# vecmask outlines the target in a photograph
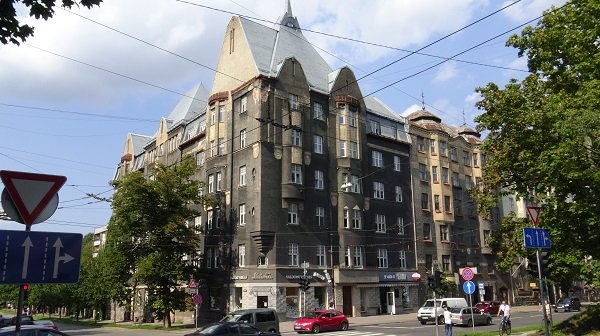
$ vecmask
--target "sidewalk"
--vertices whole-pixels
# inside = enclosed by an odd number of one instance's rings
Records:
[[[348,317],[350,326],[378,325],[403,322],[417,322],[417,313],[413,313],[394,315],[378,315],[362,317]],[[534,306],[515,306],[511,307],[512,313],[538,311],[540,306],[536,305]],[[280,333],[285,333],[294,332],[293,328],[294,320],[280,321]]]

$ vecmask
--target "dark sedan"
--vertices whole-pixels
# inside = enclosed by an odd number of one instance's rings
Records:
[[[277,333],[260,330],[254,326],[246,323],[240,322],[218,322],[211,324],[207,325],[192,333],[186,334],[186,336],[215,335],[213,336],[244,336],[248,335],[257,336],[278,336],[281,334]]]

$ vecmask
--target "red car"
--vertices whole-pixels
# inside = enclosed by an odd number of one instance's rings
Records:
[[[348,320],[342,312],[335,310],[317,310],[312,313],[304,317],[301,317],[296,320],[294,324],[294,330],[299,333],[309,332],[316,333],[326,330],[347,330],[349,326]]]
[[[481,311],[485,313],[487,313],[493,316],[497,315],[499,310],[500,304],[500,302],[496,301],[482,301],[484,302],[477,303],[475,307]]]

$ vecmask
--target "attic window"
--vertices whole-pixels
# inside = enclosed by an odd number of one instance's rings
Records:
[[[230,54],[234,52],[235,46],[235,28],[232,28],[230,32]]]

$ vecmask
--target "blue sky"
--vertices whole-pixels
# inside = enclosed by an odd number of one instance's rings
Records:
[[[184,93],[200,81],[210,89],[217,61],[226,26],[233,13],[259,18],[268,26],[285,12],[286,0],[215,0],[105,0],[100,7],[92,9],[56,10],[56,16],[47,22],[28,19],[22,10],[19,14],[36,27],[36,35],[20,46],[0,45],[0,169],[67,176],[67,182],[59,193],[59,208],[49,220],[34,226],[31,230],[87,233],[106,224],[110,216],[110,203],[91,198],[89,194],[110,198],[112,193],[109,183],[122,154],[127,132],[153,135],[161,117],[167,116]],[[449,124],[475,126],[473,119],[479,113],[474,106],[477,99],[474,89],[493,81],[502,86],[511,78],[524,78],[527,60],[518,58],[516,49],[504,47],[508,33],[457,57],[460,61],[450,61],[417,75],[413,75],[443,60],[439,57],[450,57],[539,16],[552,5],[561,5],[565,0],[522,0],[504,10],[420,51],[429,55],[408,55],[407,50],[417,50],[513,2],[485,0],[375,0],[371,1],[345,0],[291,0],[293,13],[298,19],[306,37],[333,67],[349,66],[359,78],[391,63],[395,63],[360,80],[363,95],[378,91],[374,94],[401,115],[421,108],[422,93],[427,109]],[[0,221],[0,228],[22,230],[25,226],[9,221]]]

